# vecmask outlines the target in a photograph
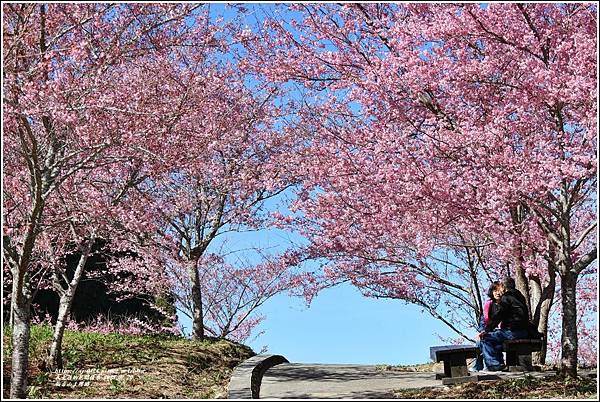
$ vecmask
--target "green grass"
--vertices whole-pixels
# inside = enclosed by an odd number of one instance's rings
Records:
[[[51,326],[46,324],[47,325],[34,325],[31,327],[29,348],[29,353],[30,359],[47,354],[52,337],[53,330]],[[4,337],[3,360],[5,361],[11,357],[12,353],[12,345],[11,341],[12,333],[12,328],[6,326],[4,329]]]
[[[141,336],[114,334],[103,334],[92,332],[66,331],[64,335],[63,342],[63,352],[64,369],[76,369],[83,365],[104,368],[118,367],[133,362],[146,362],[155,359],[159,356],[166,344],[181,339],[176,337],[158,336]],[[48,325],[34,325],[31,329],[29,352],[29,358],[32,363],[42,361],[47,355],[52,338],[52,327]],[[7,341],[4,353],[4,358],[10,358],[12,351],[12,345]],[[10,328],[4,331],[5,340],[9,340],[11,335]]]
[[[195,341],[173,336],[142,336],[65,331],[63,342],[63,365],[65,369],[77,370],[96,369],[134,369],[143,371],[143,375],[138,375],[132,380],[112,379],[103,383],[93,383],[91,387],[54,387],[54,381],[51,374],[44,371],[44,364],[52,338],[52,328],[47,325],[34,325],[31,329],[29,353],[30,365],[28,394],[33,398],[96,398],[100,397],[141,398],[210,398],[223,396],[232,370],[238,363],[255,354],[250,348],[224,340],[210,339]],[[10,373],[10,358],[12,351],[10,344],[11,328],[5,328],[4,335],[5,343],[3,365],[5,376]],[[8,391],[9,381],[5,378],[4,396]]]
[[[75,369],[82,366],[93,366],[97,368],[105,368],[120,367],[134,363],[146,363],[157,359],[164,349],[165,345],[169,343],[169,339],[164,337],[138,336],[130,336],[115,334],[104,334],[81,332],[69,332],[64,337],[63,357],[66,369]]]

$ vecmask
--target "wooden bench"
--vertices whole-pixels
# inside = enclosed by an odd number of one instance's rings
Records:
[[[509,371],[533,371],[531,352],[542,351],[542,340],[536,339],[518,339],[516,340],[508,340],[503,342],[503,349],[506,353],[506,364]]]
[[[446,385],[479,380],[477,375],[469,375],[466,358],[473,358],[477,356],[478,351],[477,347],[470,345],[447,345],[445,346],[438,346],[430,347],[430,357],[435,362],[443,361],[444,365],[444,372],[443,376],[436,376],[436,378],[442,377],[442,384]]]

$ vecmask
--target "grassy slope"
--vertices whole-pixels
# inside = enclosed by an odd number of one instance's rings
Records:
[[[203,341],[195,341],[172,337],[108,335],[93,333],[67,331],[65,335],[63,356],[64,368],[80,370],[99,369],[101,373],[111,369],[134,370],[132,378],[121,376],[94,381],[88,387],[56,387],[54,376],[44,371],[44,357],[47,352],[51,337],[51,328],[46,326],[35,326],[32,331],[30,350],[30,365],[29,396],[39,398],[219,398],[226,397],[226,389],[232,369],[243,360],[254,355],[253,351],[246,346],[223,340],[212,339]],[[3,355],[4,395],[5,397],[10,380],[10,361],[9,334],[5,332]]]

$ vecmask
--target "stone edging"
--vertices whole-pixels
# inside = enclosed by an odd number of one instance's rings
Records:
[[[287,359],[280,355],[257,355],[244,361],[234,369],[228,387],[228,399],[259,399],[260,387],[263,376],[268,369],[276,365],[283,363],[288,363]]]

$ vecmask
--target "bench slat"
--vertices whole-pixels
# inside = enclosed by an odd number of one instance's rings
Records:
[[[541,340],[537,339],[514,339],[512,340],[508,340],[504,341],[505,343],[516,344],[541,344],[542,342]]]
[[[456,354],[463,355],[467,358],[476,357],[477,353],[477,348],[472,345],[448,345],[446,346],[438,346],[430,347],[430,356],[433,361],[438,362],[442,361],[447,356]]]
[[[525,353],[537,351],[542,351],[542,341],[539,340],[521,339],[518,340],[511,340],[503,342],[503,348],[505,352],[512,351],[516,351],[520,353]]]

